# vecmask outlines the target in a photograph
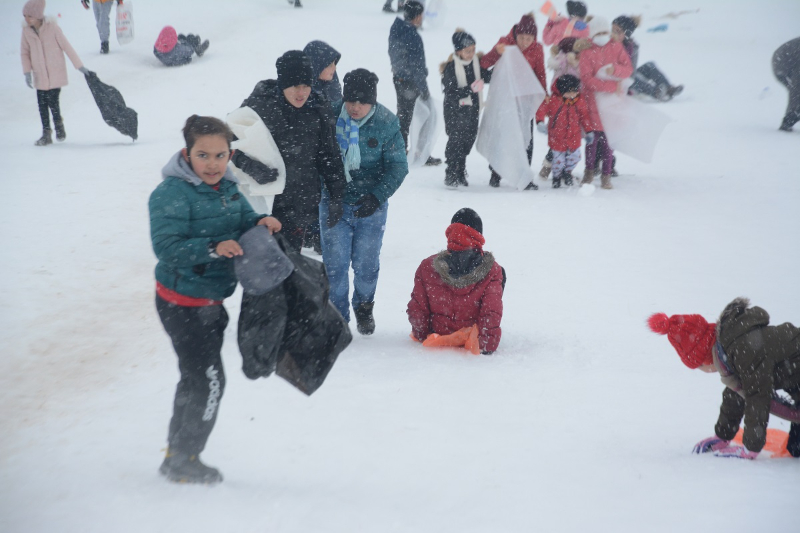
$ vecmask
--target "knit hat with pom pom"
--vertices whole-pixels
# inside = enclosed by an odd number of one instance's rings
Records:
[[[712,348],[716,340],[716,324],[709,323],[700,315],[673,315],[669,318],[664,312],[651,315],[647,322],[649,327],[653,332],[663,335],[667,335],[670,342],[677,352],[684,364],[691,369],[713,363]]]

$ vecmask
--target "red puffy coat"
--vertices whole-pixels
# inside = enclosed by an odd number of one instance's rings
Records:
[[[581,93],[586,102],[588,108],[591,131],[604,131],[597,107],[594,93],[598,91],[612,93],[616,91],[618,82],[610,80],[602,80],[596,76],[601,68],[610,64],[614,66],[613,76],[621,79],[630,77],[633,73],[630,57],[622,44],[613,40],[601,48],[593,43],[590,49],[582,51],[580,55],[579,66],[582,89]]]
[[[543,122],[546,116],[550,118],[548,125],[548,143],[550,148],[555,151],[563,152],[568,150],[573,151],[580,148],[582,139],[581,127],[585,131],[591,131],[587,104],[579,94],[573,103],[567,102],[563,97],[553,96],[543,102],[536,113],[536,122]]]
[[[499,344],[501,336],[503,281],[502,267],[496,263],[492,254],[485,252],[483,262],[471,273],[459,278],[452,278],[449,273],[449,268],[444,256],[449,253],[445,251],[424,259],[416,271],[413,291],[407,308],[407,312],[412,328],[412,333],[417,340],[425,340],[431,332],[443,335],[454,333],[460,329],[474,325],[478,326],[479,343],[482,351],[495,351]]]
[[[535,42],[522,52],[540,82],[545,93],[547,93],[547,86],[543,48],[539,42]],[[500,55],[497,51],[495,46],[490,52],[484,55],[480,62],[480,66],[485,69],[492,67],[500,59]],[[516,46],[516,41],[515,34],[516,24],[507,36],[501,38],[498,42],[503,44]]]

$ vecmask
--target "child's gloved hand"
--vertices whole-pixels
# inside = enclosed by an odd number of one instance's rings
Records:
[[[32,77],[32,73],[30,72],[26,72],[28,73],[24,73],[26,83],[29,88],[33,88]]]
[[[697,443],[693,449],[693,453],[698,454],[714,452],[728,447],[730,441],[723,440],[715,436],[704,439]]]
[[[367,193],[358,200],[355,205],[360,207],[354,212],[354,216],[358,218],[363,218],[371,216],[380,206],[380,201],[372,193]]]
[[[89,75],[90,71],[84,66],[83,66],[78,69],[82,74],[84,74],[85,76]]]
[[[750,452],[745,446],[734,445],[713,451],[713,455],[717,457],[736,458],[754,460],[758,456],[758,452]]]
[[[537,122],[536,125],[537,130],[541,133],[546,134],[548,132],[546,124],[542,121],[543,122]]]

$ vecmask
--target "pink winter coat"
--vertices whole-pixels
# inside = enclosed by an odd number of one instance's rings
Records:
[[[548,21],[543,30],[542,39],[545,45],[549,45],[558,44],[562,39],[566,37],[589,38],[589,30],[588,25],[582,23],[576,18],[560,18]],[[583,24],[583,29],[575,29],[576,24],[580,25]]]
[[[75,68],[80,69],[83,64],[54,19],[47,17],[37,32],[31,27],[26,24],[23,29],[21,43],[21,59],[24,74],[33,71],[33,79],[35,88],[43,91],[62,87],[68,85],[68,79],[64,54],[65,52]]]
[[[630,57],[621,43],[615,41],[611,41],[603,47],[592,44],[591,48],[580,53],[579,68],[582,87],[581,94],[586,101],[588,109],[590,131],[604,131],[597,107],[595,96],[595,91],[612,93],[616,91],[618,86],[617,81],[599,79],[597,75],[601,68],[610,64],[614,66],[613,76],[621,79],[630,77],[633,73]]]

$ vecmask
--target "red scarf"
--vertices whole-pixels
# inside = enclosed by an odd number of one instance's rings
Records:
[[[448,241],[447,247],[448,251],[461,251],[471,249],[476,249],[483,253],[483,246],[486,240],[481,233],[469,226],[459,223],[452,223],[446,230],[445,234]]]

